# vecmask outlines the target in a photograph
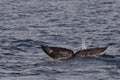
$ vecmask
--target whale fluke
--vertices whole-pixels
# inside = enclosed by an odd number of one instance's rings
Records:
[[[72,50],[65,48],[59,47],[55,47],[43,45],[41,45],[42,50],[48,55],[54,59],[58,59],[59,60],[73,58],[71,57],[75,54],[74,53]]]
[[[74,54],[73,50],[67,49],[68,48],[57,47],[42,45],[41,46],[42,50],[49,56],[54,59],[60,60],[73,58],[74,57],[79,56],[90,57],[88,56],[92,57],[96,56],[100,56],[104,54],[103,52],[108,48],[106,47],[104,47],[92,48],[80,50],[75,53]]]
[[[80,50],[75,53],[75,56],[99,56],[105,54],[103,52],[108,48],[106,47],[100,47],[96,48],[92,48]]]

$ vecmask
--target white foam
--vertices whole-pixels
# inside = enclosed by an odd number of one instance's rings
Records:
[[[81,45],[82,50],[85,49],[87,49],[86,42],[85,44],[85,39],[82,39],[82,47]]]

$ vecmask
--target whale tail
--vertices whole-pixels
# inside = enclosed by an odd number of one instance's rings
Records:
[[[106,47],[99,47],[95,48],[91,48],[77,51],[75,54],[75,56],[99,56],[105,54],[103,52],[108,48]]]
[[[58,60],[72,58],[74,54],[74,52],[72,50],[60,47],[55,47],[49,46],[41,45],[42,50],[49,56],[53,58],[54,59],[58,59]]]

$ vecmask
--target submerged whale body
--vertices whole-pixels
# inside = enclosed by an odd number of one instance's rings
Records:
[[[80,50],[75,53],[74,54],[73,50],[67,49],[68,48],[57,47],[42,45],[41,46],[42,50],[48,55],[52,58],[54,59],[58,59],[59,60],[72,58],[78,56],[86,56],[84,57],[90,56],[91,57],[96,56],[100,56],[104,54],[103,52],[107,49],[107,47],[103,47],[93,48]]]

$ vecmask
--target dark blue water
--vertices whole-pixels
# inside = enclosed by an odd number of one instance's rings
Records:
[[[0,80],[120,80],[120,0],[0,0]],[[87,57],[85,58],[78,57],[70,60],[62,61],[54,61],[43,52],[40,47],[41,44],[57,46],[65,47],[76,51],[80,50],[81,46],[81,38],[85,38],[86,40],[87,47],[109,46],[105,53],[109,55],[109,56],[90,58]]]

